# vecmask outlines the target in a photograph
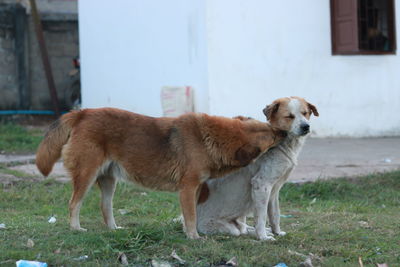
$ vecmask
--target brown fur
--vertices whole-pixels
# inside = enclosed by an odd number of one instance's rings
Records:
[[[200,185],[210,177],[218,177],[247,165],[260,154],[279,142],[284,136],[283,132],[274,130],[269,124],[251,120],[232,119],[202,114],[189,114],[174,118],[155,118],[111,108],[75,111],[62,116],[57,124],[51,128],[38,148],[36,159],[37,166],[44,175],[49,175],[54,164],[60,157],[62,152],[65,166],[72,176],[73,186],[73,193],[70,204],[71,228],[81,229],[79,222],[79,210],[84,196],[94,182],[98,183],[103,195],[102,209],[105,221],[112,228],[116,228],[110,207],[115,187],[115,178],[112,173],[106,171],[100,172],[106,163],[120,166],[130,180],[149,188],[160,190],[179,191],[181,204],[188,237],[197,239],[195,205]]]

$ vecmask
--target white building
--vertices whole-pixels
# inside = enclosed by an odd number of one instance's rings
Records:
[[[294,95],[302,96],[318,107],[320,118],[313,119],[314,135],[319,136],[379,136],[400,135],[400,56],[396,55],[393,29],[397,29],[398,37],[400,25],[391,25],[392,19],[400,17],[398,4],[391,17],[392,0],[310,0],[306,1],[238,0],[85,0],[79,1],[80,45],[82,68],[82,87],[83,107],[113,106],[153,116],[162,116],[160,91],[163,86],[192,86],[195,90],[196,111],[231,117],[240,114],[264,120],[262,109],[275,98]],[[367,44],[370,39],[379,36],[385,36],[385,48]],[[365,18],[379,13],[379,23],[364,24]],[[375,5],[369,12],[365,6],[359,7],[359,3]],[[332,35],[331,23],[335,24]],[[381,55],[375,50],[384,50]],[[365,39],[367,30],[369,39]],[[334,56],[332,42],[336,52]],[[347,53],[360,55],[343,55]]]

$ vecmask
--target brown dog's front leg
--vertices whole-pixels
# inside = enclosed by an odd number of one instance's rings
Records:
[[[186,229],[186,234],[189,239],[196,239],[200,238],[200,237],[197,231],[196,207],[197,193],[198,188],[200,184],[190,180],[190,183],[184,183],[186,181],[183,181],[184,184],[180,191],[180,202],[183,215]]]

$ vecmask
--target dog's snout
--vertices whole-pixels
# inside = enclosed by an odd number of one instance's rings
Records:
[[[310,125],[308,124],[302,124],[301,127],[301,129],[304,134],[309,132],[310,130]]]

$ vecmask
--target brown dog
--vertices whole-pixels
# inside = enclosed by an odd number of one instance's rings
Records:
[[[159,190],[179,191],[181,206],[185,221],[186,233],[189,238],[199,238],[196,228],[196,202],[200,185],[211,177],[218,177],[247,165],[267,149],[276,144],[285,136],[284,132],[274,129],[268,124],[253,120],[245,121],[201,114],[189,114],[174,118],[154,118],[112,108],[77,110],[62,116],[51,128],[38,148],[35,164],[45,177],[50,173],[54,164],[60,157],[62,152],[65,167],[71,173],[73,184],[73,193],[69,204],[71,229],[86,230],[80,227],[79,212],[84,196],[96,181],[101,189],[102,199],[101,206],[105,223],[112,229],[117,228],[112,211],[112,200],[116,185],[116,177],[122,177],[146,187]]]

